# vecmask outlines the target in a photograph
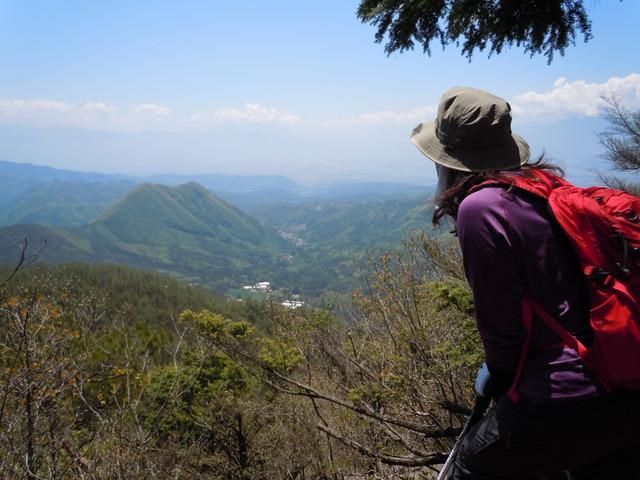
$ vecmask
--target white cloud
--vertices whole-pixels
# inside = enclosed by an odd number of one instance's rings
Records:
[[[110,121],[112,115],[118,111],[117,107],[112,106],[102,102],[88,102],[81,106],[64,101],[45,99],[30,99],[26,100],[6,99],[0,99],[0,123],[9,125],[30,126],[51,126],[55,127],[68,126],[85,126],[90,127],[103,126]]]
[[[171,108],[150,103],[143,103],[135,106],[134,109],[137,112],[150,115],[158,119],[165,117],[172,112]]]
[[[110,105],[106,104],[103,102],[88,102],[83,105],[82,110],[99,114],[106,115],[113,114],[119,111],[117,107]]]
[[[432,106],[416,108],[408,111],[380,111],[361,114],[357,116],[344,118],[332,121],[325,122],[326,125],[347,125],[370,124],[383,124],[387,123],[406,124],[414,123],[432,119],[436,112],[437,108]]]
[[[513,98],[511,103],[514,113],[519,116],[532,117],[546,116],[557,117],[569,117],[573,116],[590,117],[599,115],[599,109],[602,104],[602,96],[617,95],[624,104],[634,108],[640,106],[640,74],[633,73],[625,77],[612,77],[602,83],[589,83],[584,80],[569,81],[566,77],[562,77],[555,81],[552,89],[544,92],[528,91]]]
[[[290,124],[300,121],[300,116],[256,103],[248,103],[242,108],[229,108],[217,110],[207,113],[177,113],[170,107],[148,102],[140,103],[127,108],[122,108],[99,101],[90,101],[83,104],[73,104],[62,100],[39,99],[0,99],[0,125],[35,127],[71,127],[126,131],[137,131],[145,129],[168,131],[200,130],[211,128],[227,123],[277,124]]]
[[[53,112],[62,113],[66,113],[74,111],[77,108],[73,105],[65,102],[54,100],[36,99],[24,100],[0,99],[0,115],[7,116],[21,116],[35,114],[40,112],[45,113]]]
[[[195,121],[213,121],[217,123],[278,123],[290,124],[299,121],[300,117],[294,114],[280,111],[272,107],[267,107],[257,103],[246,103],[243,109],[229,108],[218,110],[209,115],[193,115],[192,120],[195,116]]]
[[[623,104],[633,108],[640,107],[640,74],[633,73],[623,77],[612,77],[601,83],[590,83],[584,80],[569,81],[566,77],[561,77],[553,83],[553,87],[549,90],[541,92],[531,90],[515,96],[510,101],[514,114],[519,118],[538,118],[543,116],[547,118],[582,117],[586,116],[591,117],[599,115],[603,96],[615,95],[621,99]],[[431,119],[436,115],[437,107],[430,106],[417,108],[405,111],[381,111],[365,113],[356,116],[325,122],[325,125],[352,125],[397,123],[398,124],[409,124]]]
[[[82,104],[76,104],[57,100],[41,99],[18,100],[14,99],[0,99],[0,124],[5,125],[33,127],[68,127],[89,128],[111,130],[138,130],[147,128],[152,120],[155,124],[172,113],[170,108],[148,103],[144,103],[124,110],[101,101],[89,101]]]
[[[122,108],[99,101],[90,101],[78,104],[52,99],[0,99],[0,125],[47,127],[67,126],[128,131],[146,129],[170,131],[210,129],[228,123],[271,124],[287,125],[301,121],[300,116],[258,103],[248,103],[241,107],[235,107],[200,113],[176,112],[170,107],[148,102]],[[633,73],[623,77],[612,77],[601,83],[590,83],[585,80],[570,80],[562,76],[547,90],[536,91],[532,90],[514,96],[509,99],[516,118],[525,120],[542,118],[591,117],[598,115],[603,96],[615,95],[621,98],[622,103],[632,108],[640,108],[640,73]],[[385,125],[392,124],[411,126],[419,122],[432,119],[436,114],[436,106],[421,106],[408,110],[379,110],[325,122],[329,126]]]

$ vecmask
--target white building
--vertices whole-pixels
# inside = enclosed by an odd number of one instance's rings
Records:
[[[288,301],[285,301],[280,304],[286,308],[296,309],[302,307],[305,303],[301,301],[292,300]]]
[[[243,286],[243,289],[256,293],[260,292],[261,293],[268,292],[272,291],[271,290],[270,282],[259,282],[254,285],[251,285]]]

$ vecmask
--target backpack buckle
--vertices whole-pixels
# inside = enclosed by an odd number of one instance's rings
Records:
[[[592,266],[588,266],[584,268],[584,272],[585,276],[589,279],[600,283],[606,286],[610,285],[614,281],[611,273],[602,269],[603,268]]]
[[[622,213],[624,218],[633,223],[638,223],[640,222],[640,218],[637,212],[632,209],[630,209]]]
[[[624,235],[619,232],[615,232],[612,236],[613,239],[619,239],[622,245],[623,255],[623,259],[621,263],[619,262],[616,263],[617,268],[619,269],[623,276],[628,277],[631,273],[630,267],[631,262],[630,253],[630,245],[628,239]]]

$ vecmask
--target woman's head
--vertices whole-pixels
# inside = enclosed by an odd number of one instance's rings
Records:
[[[434,225],[447,215],[455,218],[459,204],[469,192],[472,187],[486,180],[496,179],[504,177],[506,171],[527,171],[534,168],[549,169],[561,174],[561,170],[541,158],[529,165],[530,149],[525,140],[511,131],[511,108],[508,102],[501,98],[484,91],[466,87],[457,87],[444,92],[438,108],[437,116],[434,122],[420,124],[413,130],[411,139],[421,152],[436,164],[438,175],[438,184],[435,201],[436,207],[433,218]]]
[[[507,170],[517,168],[526,163],[530,157],[529,147],[525,140],[511,131],[511,107],[505,100],[481,90],[465,87],[456,87],[445,92],[439,104],[436,121],[419,124],[413,131],[411,139],[421,152],[434,162],[448,168],[459,171],[476,172],[491,170]]]

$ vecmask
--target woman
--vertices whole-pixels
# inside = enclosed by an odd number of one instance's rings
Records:
[[[507,101],[483,91],[469,88],[454,88],[444,93],[434,123],[420,125],[413,130],[412,141],[435,164],[439,176],[434,224],[447,216],[454,218],[463,256],[465,271],[474,296],[477,325],[484,348],[490,381],[478,383],[481,393],[495,398],[495,407],[465,436],[455,462],[452,479],[541,479],[570,468],[574,479],[640,479],[640,462],[635,451],[640,445],[640,406],[638,394],[625,391],[606,391],[584,366],[578,354],[563,343],[543,322],[534,320],[523,368],[516,374],[527,335],[522,322],[522,298],[526,295],[539,303],[569,331],[588,346],[592,340],[588,317],[589,300],[581,269],[565,235],[550,217],[545,200],[520,190],[497,185],[479,185],[490,179],[508,186],[510,176],[515,175],[561,182],[562,170],[540,159],[531,163],[529,147],[523,139],[511,132],[511,110]]]

